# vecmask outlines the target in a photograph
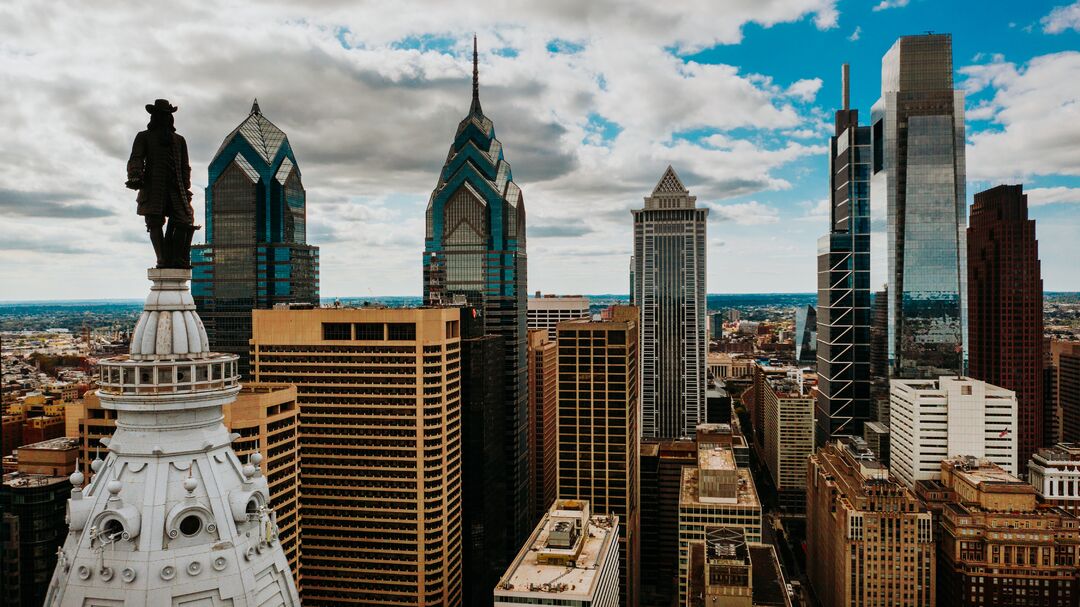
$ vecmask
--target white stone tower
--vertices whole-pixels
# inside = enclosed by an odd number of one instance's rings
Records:
[[[117,411],[116,431],[109,442],[107,459],[91,462],[95,475],[86,488],[81,471],[71,475],[73,488],[68,507],[69,533],[60,553],[45,605],[174,606],[299,606],[295,584],[277,536],[276,518],[270,508],[267,482],[259,467],[262,458],[256,452],[247,463],[241,463],[230,446],[233,438],[223,424],[222,406],[234,400],[239,390],[236,355],[210,353],[207,337],[187,285],[192,272],[182,269],[151,269],[148,274],[153,286],[132,337],[130,355],[101,360],[98,394],[103,407]]]

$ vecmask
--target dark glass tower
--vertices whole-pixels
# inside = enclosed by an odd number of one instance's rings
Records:
[[[873,207],[887,212],[889,357],[894,378],[926,378],[964,373],[964,340],[966,324],[965,163],[964,93],[953,89],[951,36],[944,33],[901,37],[883,57],[881,98],[872,107],[873,175],[870,182]]]
[[[975,194],[967,234],[970,349],[970,376],[1013,391],[1017,398],[1017,470],[1026,470],[1026,464],[1035,451],[1043,446],[1043,289],[1034,220],[1028,218],[1028,204],[1021,185],[1003,185]]]
[[[319,304],[318,247],[306,244],[306,196],[298,164],[286,134],[263,116],[256,99],[247,118],[227,136],[210,162],[208,184],[205,191],[205,224],[206,244],[192,247],[192,293],[214,351],[239,355],[239,371],[246,380],[249,376],[249,348],[252,309],[269,309],[279,303]]]
[[[485,487],[485,493],[506,495],[506,508],[493,519],[475,510],[463,509],[463,531],[466,547],[474,546],[485,562],[465,562],[465,587],[484,590],[488,604],[492,599],[491,590],[533,527],[528,518],[529,506],[527,445],[529,424],[527,391],[526,214],[521,191],[513,181],[510,164],[504,159],[502,145],[496,138],[492,121],[483,114],[479,98],[476,48],[474,39],[473,97],[468,115],[460,122],[426,212],[426,232],[423,268],[425,301],[432,305],[463,302],[478,309],[484,324],[483,333],[502,337],[504,386],[500,419],[494,420],[503,434],[504,456],[485,470],[463,470],[466,493],[479,474],[485,479],[496,479],[497,485]],[[494,572],[494,579],[467,579],[472,566]],[[470,434],[470,426],[493,420],[463,418],[464,433]]]
[[[830,141],[830,232],[819,240],[818,266],[817,349],[818,394],[816,400],[816,420],[815,443],[820,448],[839,435],[863,436],[862,424],[870,418],[870,198],[869,184],[872,160],[870,127],[858,125],[858,111],[849,107],[849,66],[844,63],[842,71],[843,105],[835,114],[835,134]]]

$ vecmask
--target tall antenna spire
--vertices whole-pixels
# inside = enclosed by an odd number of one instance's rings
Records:
[[[473,80],[472,84],[473,88],[472,101],[470,111],[471,114],[476,114],[481,115],[483,114],[479,99],[478,64],[477,37],[474,32],[473,51]]]
[[[258,103],[257,98],[255,98],[252,105],[251,109],[250,114],[261,114],[261,111]]]

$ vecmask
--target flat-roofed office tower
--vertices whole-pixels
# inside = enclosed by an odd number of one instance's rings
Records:
[[[300,560],[303,605],[416,605],[449,607],[462,605],[462,351],[459,308],[391,309],[324,308],[259,310],[253,313],[252,372],[257,381],[295,384],[300,416],[302,553]]]
[[[963,374],[966,320],[966,230],[964,93],[953,88],[951,36],[945,33],[901,37],[883,57],[881,96],[872,109],[873,175],[871,179],[872,207],[887,214],[889,355],[893,377],[925,378]]]
[[[970,376],[1012,391],[1016,394],[1018,419],[1017,436],[1018,458],[1016,470],[1022,475],[1031,456],[1043,445],[1043,378],[1043,289],[1034,220],[1028,218],[1028,204],[1021,185],[1002,185],[975,194],[967,235],[968,251],[968,267]]]
[[[818,381],[815,442],[819,448],[836,436],[847,435],[862,436],[862,424],[870,419],[870,174],[872,162],[871,127],[858,125],[858,110],[849,108],[849,65],[844,63],[842,70],[843,107],[835,113],[835,133],[830,142],[830,232],[820,239],[818,247],[817,363]]]
[[[205,245],[192,246],[192,293],[214,350],[238,355],[240,373],[244,379],[249,379],[249,341],[251,337],[251,310],[272,308],[276,303],[302,303],[319,304],[319,248],[306,244],[306,196],[298,163],[286,134],[264,116],[256,100],[247,118],[226,137],[210,162],[205,197]]]
[[[493,566],[503,572],[531,529],[527,448],[528,436],[526,284],[526,216],[522,192],[513,181],[512,173],[490,119],[484,115],[479,98],[476,42],[474,37],[473,92],[470,110],[460,123],[426,210],[425,250],[423,255],[424,301],[430,304],[449,303],[463,298],[469,306],[477,308],[484,322],[484,333],[503,336],[505,413],[499,423],[505,431],[505,454],[496,473],[504,478],[511,494],[505,523],[494,529],[466,529],[466,533],[505,533],[505,552]]]
[[[619,537],[620,571],[620,606],[637,607],[640,584],[640,527],[638,403],[638,310],[632,306],[614,306],[609,321],[569,321],[558,324],[558,498],[564,500],[588,500],[595,511],[613,514],[618,517],[622,530]]]
[[[557,324],[564,321],[590,317],[590,301],[588,297],[581,295],[562,295],[544,294],[537,290],[534,296],[527,298],[527,325],[529,330],[540,329],[547,329],[550,340],[554,342],[557,337]],[[540,506],[541,515],[548,508]]]
[[[653,438],[675,438],[693,435],[698,424],[705,422],[706,329],[706,220],[708,209],[696,208],[696,197],[690,195],[672,167],[668,166],[650,196],[644,198],[644,208],[632,210],[634,222],[634,304],[640,309],[642,424],[642,436]]]

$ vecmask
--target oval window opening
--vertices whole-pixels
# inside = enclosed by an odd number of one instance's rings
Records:
[[[257,500],[253,499],[248,501],[246,508],[246,513],[249,515],[254,515],[258,514],[259,506]]]
[[[184,536],[190,537],[200,533],[202,526],[202,522],[201,518],[195,515],[189,515],[182,519],[179,525],[179,529]]]
[[[122,523],[115,519],[110,519],[104,524],[103,533],[104,537],[107,539],[115,540],[120,538],[124,532],[124,528]]]

